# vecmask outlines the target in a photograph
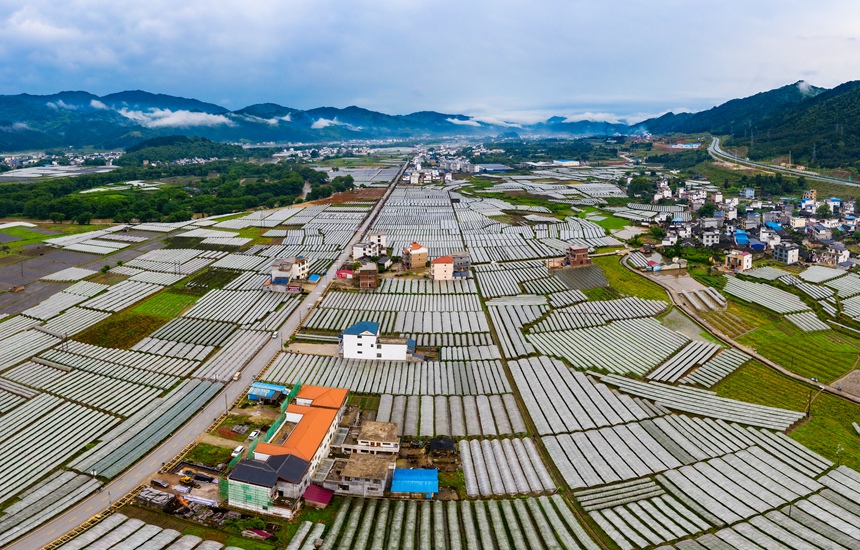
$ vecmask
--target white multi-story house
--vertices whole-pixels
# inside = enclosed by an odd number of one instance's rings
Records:
[[[341,355],[345,358],[353,359],[405,361],[414,351],[415,345],[414,340],[403,338],[388,338],[379,336],[379,324],[374,322],[358,322],[344,330],[339,336],[339,346]]]
[[[789,242],[783,242],[773,246],[773,254],[774,260],[790,265],[799,262],[799,245]]]

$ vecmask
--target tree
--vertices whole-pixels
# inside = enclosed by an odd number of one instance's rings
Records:
[[[50,219],[55,223],[62,223],[65,219],[66,217],[64,213],[58,212],[53,212],[51,213],[50,214]]]
[[[76,223],[80,225],[85,225],[90,224],[93,215],[91,212],[87,211],[79,214],[75,219]]]
[[[701,218],[713,217],[716,210],[716,205],[713,203],[706,203],[698,210],[697,214]]]
[[[666,236],[666,231],[661,227],[657,225],[652,225],[649,230],[650,233],[654,238],[661,239]]]
[[[645,177],[634,177],[628,185],[628,195],[630,196],[652,194],[655,188],[654,183]]]
[[[821,218],[827,218],[831,217],[832,212],[828,204],[823,204],[816,209],[816,215]]]

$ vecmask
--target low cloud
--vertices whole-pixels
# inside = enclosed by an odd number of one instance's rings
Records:
[[[18,132],[31,129],[26,123],[21,122],[17,122],[7,126],[0,126],[0,131],[9,132]]]
[[[90,103],[90,106],[96,109],[102,110],[106,110],[109,108],[104,103],[98,100],[93,99]]]
[[[287,115],[280,117],[274,117],[266,119],[261,117],[245,114],[242,115],[245,119],[251,122],[261,123],[268,124],[272,126],[277,126],[281,122],[291,122],[291,117],[289,113]]]
[[[204,126],[211,127],[223,125],[230,126],[237,125],[226,116],[199,112],[193,112],[185,110],[172,111],[168,109],[150,109],[146,111],[135,111],[124,108],[117,111],[121,115],[143,126],[150,128],[157,128],[170,127],[183,128]]]
[[[803,80],[802,80],[797,83],[797,85],[798,89],[803,93],[808,93],[811,91],[812,85],[807,82]]]
[[[478,121],[470,119],[468,120],[464,120],[453,118],[447,118],[446,121],[456,125],[461,125],[468,126],[479,127],[482,125]]]
[[[494,116],[476,116],[472,117],[474,121],[481,122],[487,124],[513,128],[522,128],[522,125],[518,123],[510,122],[500,117]]]
[[[55,102],[47,102],[46,105],[50,108],[54,110],[64,109],[69,110],[75,110],[78,108],[77,106],[68,104],[61,100]]]
[[[614,124],[624,122],[624,120],[616,114],[603,112],[586,112],[584,113],[576,114],[568,116],[564,121],[568,123],[584,121],[601,122],[613,123]]]
[[[322,129],[330,126],[337,125],[346,125],[345,123],[338,121],[336,117],[333,119],[329,119],[321,118],[317,120],[310,126],[314,129]]]

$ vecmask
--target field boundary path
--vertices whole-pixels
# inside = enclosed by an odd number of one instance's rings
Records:
[[[201,411],[154,450],[100,490],[71,508],[6,547],[11,550],[30,550],[43,547],[62,537],[97,515],[112,510],[117,503],[159,471],[163,464],[170,462],[174,457],[196,441],[225,410],[240,397],[259,374],[265,369],[280,350],[282,342],[280,338],[270,340],[245,367],[239,380],[226,382],[224,390],[210,401]],[[313,291],[309,293],[279,329],[280,334],[289,336],[298,329],[304,317],[320,299],[333,279],[340,265],[349,258],[353,245],[361,240],[398,183],[409,162],[406,162],[383,196],[356,231],[354,235]]]

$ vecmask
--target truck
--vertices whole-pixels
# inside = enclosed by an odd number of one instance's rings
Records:
[[[236,381],[240,379],[242,374],[242,371],[237,371],[233,376],[233,380]]]

